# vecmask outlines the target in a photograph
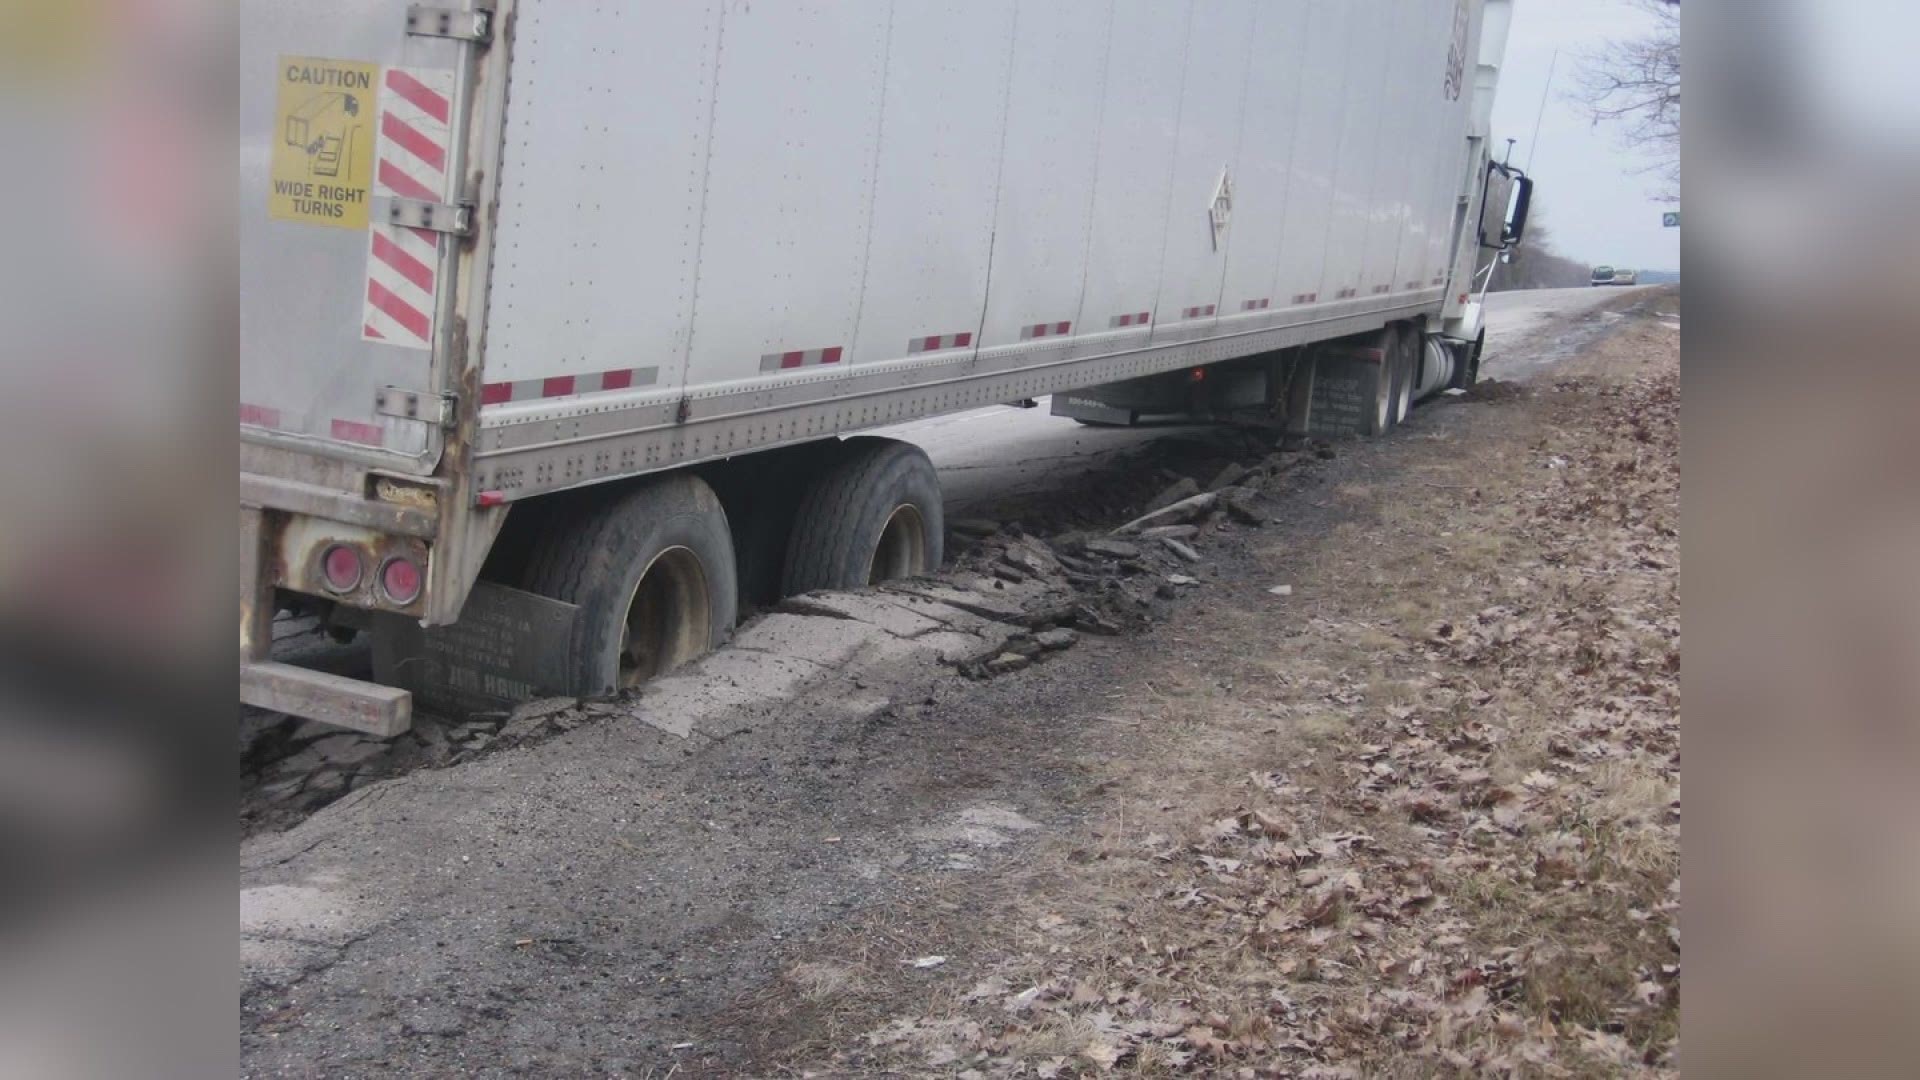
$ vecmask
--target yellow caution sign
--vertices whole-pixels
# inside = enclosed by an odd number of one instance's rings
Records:
[[[272,137],[270,216],[275,219],[354,229],[367,228],[380,69],[379,65],[314,57],[283,56],[279,59],[276,122]]]

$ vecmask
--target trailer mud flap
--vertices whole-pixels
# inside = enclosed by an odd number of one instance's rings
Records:
[[[1293,379],[1288,407],[1288,430],[1294,434],[1326,438],[1381,434],[1376,408],[1381,390],[1380,381],[1392,377],[1383,350],[1371,348],[1327,348],[1312,351]]]
[[[453,713],[502,710],[533,697],[573,692],[566,679],[578,606],[494,583],[480,582],[474,586],[456,624],[425,629],[411,621],[383,620],[372,630],[375,680],[411,691],[425,707]]]
[[[1081,394],[1058,393],[1051,397],[1050,415],[1068,417],[1093,423],[1120,426],[1130,426],[1136,418],[1133,410],[1109,404]]]

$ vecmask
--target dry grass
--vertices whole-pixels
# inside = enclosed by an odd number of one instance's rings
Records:
[[[799,991],[805,999],[816,1002],[839,997],[853,987],[860,978],[860,973],[854,968],[847,965],[825,962],[808,962],[796,965],[787,974],[787,978]]]

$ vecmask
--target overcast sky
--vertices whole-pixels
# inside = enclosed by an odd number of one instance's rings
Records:
[[[1536,200],[1543,205],[1555,248],[1563,255],[1592,264],[1608,263],[1624,268],[1673,270],[1680,268],[1679,230],[1662,228],[1661,213],[1673,208],[1655,200],[1659,178],[1634,171],[1647,161],[1620,146],[1616,129],[1593,126],[1564,94],[1574,88],[1578,59],[1612,39],[1633,36],[1648,25],[1649,17],[1624,0],[1518,0],[1493,117],[1495,155],[1505,153],[1505,138],[1516,138],[1513,161],[1524,166],[1532,156],[1530,172],[1536,179]],[[1536,147],[1530,144],[1551,64],[1554,70]]]

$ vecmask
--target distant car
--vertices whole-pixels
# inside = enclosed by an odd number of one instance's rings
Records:
[[[1615,270],[1613,276],[1611,284],[1618,286],[1631,286],[1637,284],[1637,273],[1633,270]]]
[[[1611,285],[1615,283],[1616,271],[1612,266],[1601,265],[1593,268],[1591,276],[1591,285],[1595,287]]]

